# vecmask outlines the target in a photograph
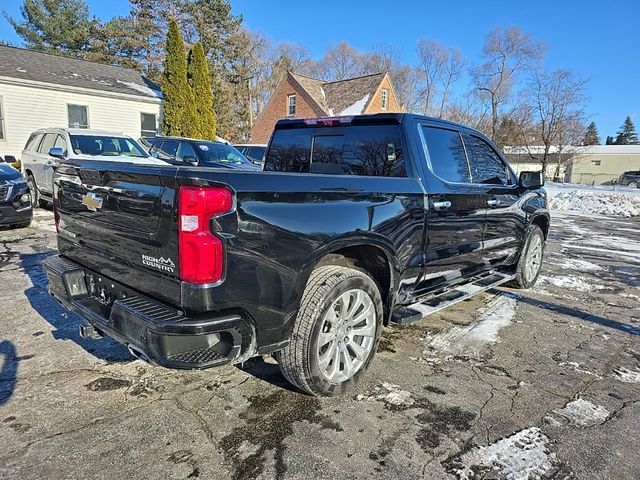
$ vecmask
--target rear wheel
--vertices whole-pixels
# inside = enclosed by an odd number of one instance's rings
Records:
[[[322,266],[314,270],[306,286],[298,315],[295,321],[290,344],[279,352],[278,359],[282,374],[293,384],[312,395],[333,396],[343,394],[353,387],[368,367],[377,349],[383,316],[382,302],[379,290],[372,278],[362,271],[338,266]]]
[[[627,185],[627,186],[632,188],[636,188],[638,187],[638,183],[635,181],[630,181]]]
[[[533,224],[529,227],[526,241],[516,268],[516,275],[514,279],[506,284],[506,286],[522,289],[531,288],[536,282],[539,276],[541,268],[544,252],[544,236],[542,231],[538,225]]]

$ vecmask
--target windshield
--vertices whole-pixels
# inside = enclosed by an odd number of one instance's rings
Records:
[[[148,155],[141,146],[132,139],[124,137],[89,135],[70,135],[73,152],[76,154],[96,156],[123,156],[141,158],[146,158]]]
[[[196,147],[200,150],[200,154],[205,163],[235,165],[252,165],[254,164],[243,155],[235,148],[229,145],[219,143],[207,142],[198,142]]]

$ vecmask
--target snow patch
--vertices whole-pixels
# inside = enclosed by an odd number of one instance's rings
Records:
[[[362,114],[365,107],[369,99],[370,95],[371,94],[367,94],[361,99],[357,101],[352,105],[348,107],[339,113],[340,116],[347,115],[358,115]]]
[[[563,417],[571,423],[579,427],[589,427],[601,424],[609,418],[610,413],[605,407],[594,404],[586,399],[578,398],[569,402],[562,408],[553,410],[552,413],[557,416]]]
[[[640,383],[640,370],[637,369],[631,370],[624,367],[619,367],[614,370],[614,372],[611,376],[616,379],[625,383]]]
[[[552,469],[557,460],[556,454],[549,451],[550,440],[537,426],[520,431],[509,437],[500,440],[488,446],[478,447],[462,455],[460,460],[462,465],[453,472],[460,480],[469,480],[475,478],[478,467],[500,471],[500,477],[509,480],[522,480],[539,478]]]
[[[538,281],[542,284],[546,283],[558,287],[580,292],[588,292],[597,289],[604,289],[605,287],[598,285],[594,285],[587,283],[584,279],[571,275],[569,276],[540,276]]]
[[[473,322],[465,327],[455,327],[445,332],[431,336],[428,344],[429,350],[422,353],[432,353],[433,351],[456,355],[472,356],[479,357],[486,346],[499,341],[499,331],[510,324],[515,315],[515,308],[518,296],[504,294],[491,301],[487,306],[480,311],[480,316]],[[421,305],[417,304],[411,307],[419,310]]]
[[[601,267],[591,262],[585,260],[577,259],[567,259],[559,265],[567,269],[572,269],[584,271],[598,271],[604,269]]]
[[[360,394],[356,396],[356,400],[363,401],[379,401],[385,403],[385,407],[391,410],[396,410],[405,409],[411,407],[414,403],[411,392],[403,390],[397,385],[385,382],[380,385],[373,388],[372,391],[364,395]]]
[[[565,367],[566,367],[576,372],[583,373],[588,375],[592,375],[597,377],[600,378],[598,374],[582,368],[580,364],[576,362],[561,362],[558,366]]]
[[[117,80],[118,83],[123,85],[129,88],[145,95],[153,97],[162,98],[162,93],[147,86],[138,84],[137,83]]]

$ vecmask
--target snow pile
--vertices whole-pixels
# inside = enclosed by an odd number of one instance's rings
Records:
[[[422,353],[441,353],[479,357],[486,345],[498,342],[499,331],[510,324],[515,315],[515,307],[518,299],[515,295],[504,294],[491,301],[487,306],[480,311],[480,316],[472,323],[465,327],[455,327],[445,332],[437,334],[431,337],[428,346],[430,350],[426,350]],[[420,305],[415,305],[411,308],[419,309]]]
[[[588,186],[565,184],[556,184],[550,183],[545,186],[548,196],[549,209],[554,210],[570,211],[585,214],[592,214],[628,217],[640,216],[640,189],[633,189],[625,187],[617,187],[615,191],[611,186]]]
[[[581,427],[589,427],[601,424],[609,418],[610,412],[602,406],[596,405],[589,401],[581,398],[578,398],[566,404],[563,408],[553,410],[553,414],[564,418],[574,425]]]
[[[153,97],[162,98],[162,93],[149,87],[132,82],[117,80],[118,83],[123,85],[129,88],[145,95]]]
[[[555,453],[550,452],[548,447],[550,440],[537,426],[520,431],[509,437],[500,440],[495,443],[485,447],[478,447],[462,455],[460,460],[462,465],[453,472],[460,480],[466,480],[477,478],[476,472],[481,468],[498,470],[501,478],[509,480],[524,480],[532,478],[541,478],[552,469],[557,459]]]
[[[612,376],[614,378],[620,381],[627,383],[640,383],[640,370],[636,369],[632,370],[622,367],[618,367],[620,368],[616,368]]]
[[[349,115],[358,115],[362,114],[365,107],[369,99],[369,93],[361,99],[357,101],[352,105],[343,110],[339,114],[340,116]]]

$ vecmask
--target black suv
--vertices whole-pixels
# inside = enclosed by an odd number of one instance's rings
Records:
[[[0,225],[5,226],[25,227],[31,224],[32,214],[31,196],[29,187],[21,173],[6,163],[0,163]]]
[[[631,187],[636,188],[640,187],[640,171],[627,171],[622,174],[619,178],[619,184],[622,185]]]
[[[142,142],[148,146],[151,156],[175,165],[186,165],[256,171],[260,169],[256,165],[231,145],[219,142],[167,136],[158,136],[156,137],[142,137]]]

